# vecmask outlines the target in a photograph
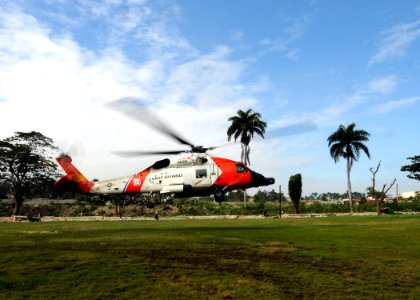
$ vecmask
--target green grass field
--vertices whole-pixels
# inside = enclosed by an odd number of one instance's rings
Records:
[[[377,216],[371,217],[339,217],[296,219],[218,220],[171,220],[149,221],[25,223],[0,223],[0,299],[45,298],[74,299],[255,299],[333,298],[420,299],[420,216]]]

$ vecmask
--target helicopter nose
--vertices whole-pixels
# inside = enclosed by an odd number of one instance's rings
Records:
[[[258,172],[251,171],[251,185],[252,187],[267,186],[275,183],[275,179],[273,178],[267,178],[261,174],[257,173]]]

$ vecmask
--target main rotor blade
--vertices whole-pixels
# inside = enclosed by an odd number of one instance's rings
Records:
[[[318,129],[317,125],[312,120],[308,120],[302,122],[275,129],[271,131],[266,134],[266,138],[274,138],[291,135],[300,134],[309,132],[314,131]]]
[[[81,157],[85,155],[85,148],[83,144],[80,140],[75,139],[69,140],[71,139],[62,139],[64,140],[60,140],[56,143],[60,144],[58,145],[63,144],[63,146],[57,147],[60,149],[58,149],[60,153],[64,153],[71,156],[72,157]]]
[[[176,150],[174,151],[112,151],[111,153],[118,156],[127,158],[131,157],[135,157],[147,155],[170,155],[179,154],[187,151],[185,150]]]
[[[74,140],[67,148],[65,153],[67,153],[71,155],[72,156],[83,156],[85,153],[85,148],[82,142],[78,140]]]
[[[182,137],[169,127],[165,124],[154,114],[143,105],[138,99],[134,98],[130,98],[122,98],[108,103],[104,105],[107,107],[116,110],[130,117],[135,120],[143,123],[157,130],[175,140],[182,144],[194,147],[194,145]]]

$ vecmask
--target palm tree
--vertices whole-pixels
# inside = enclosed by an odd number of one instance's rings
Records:
[[[334,159],[335,163],[342,157],[347,160],[347,173],[348,195],[350,201],[351,213],[353,213],[353,206],[351,186],[350,173],[353,161],[357,161],[360,156],[360,149],[370,158],[369,150],[363,142],[369,140],[370,134],[363,130],[354,130],[355,126],[356,126],[354,122],[347,127],[341,124],[338,129],[328,137],[328,145],[330,148],[330,153],[332,158]]]
[[[232,116],[227,120],[232,122],[227,132],[229,142],[233,136],[235,142],[240,136],[241,145],[242,149],[241,154],[241,161],[246,165],[250,165],[250,149],[249,144],[254,135],[254,134],[259,134],[263,139],[266,127],[267,127],[267,123],[261,120],[261,114],[257,112],[253,112],[252,108],[246,111],[238,110],[236,116]]]

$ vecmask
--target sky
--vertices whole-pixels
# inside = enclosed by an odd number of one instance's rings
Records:
[[[382,162],[376,177],[377,186],[388,185],[396,178],[399,193],[420,190],[420,183],[406,177],[407,173],[400,171],[401,166],[412,163],[406,158],[420,154],[420,1],[359,0],[349,1],[212,0],[207,1],[183,0],[100,0],[0,0],[0,139],[11,136],[17,131],[38,131],[53,139],[57,146],[73,155],[74,164],[89,178],[105,179],[129,175],[142,170],[163,157],[122,158],[109,153],[116,150],[163,150],[184,149],[174,141],[147,126],[108,108],[105,104],[127,96],[139,99],[175,130],[194,144],[212,146],[227,143],[228,120],[238,109],[259,111],[268,125],[267,132],[300,122],[314,121],[318,129],[314,131],[268,139],[254,139],[251,143],[251,169],[276,179],[276,184],[266,188],[285,191],[291,174],[301,173],[303,183],[303,194],[334,192],[343,193],[347,192],[346,164],[343,158],[336,163],[330,156],[327,139],[342,123],[346,126],[354,122],[357,128],[371,133],[367,143],[371,156],[369,160],[363,152],[351,171],[353,191],[364,192],[371,183],[371,168]],[[211,155],[240,160],[240,144],[213,150]],[[396,195],[396,186],[388,194]]]

